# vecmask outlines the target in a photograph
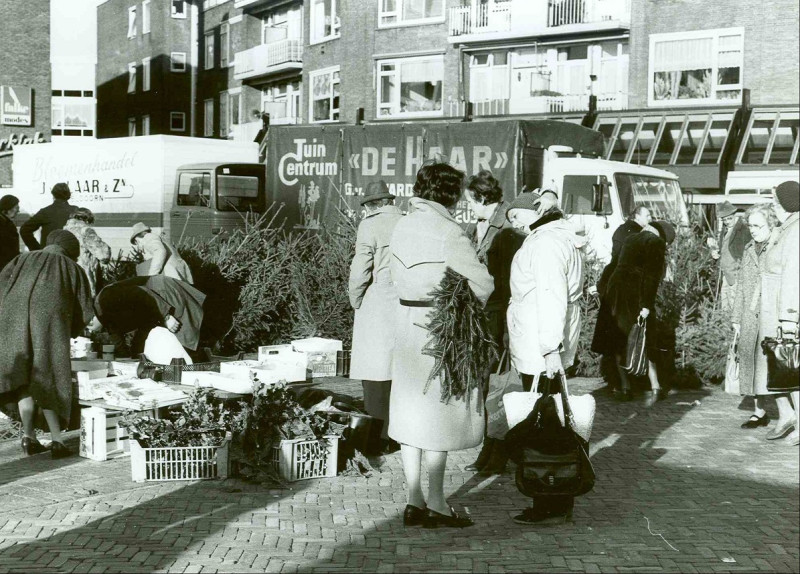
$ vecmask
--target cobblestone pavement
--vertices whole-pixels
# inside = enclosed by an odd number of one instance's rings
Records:
[[[77,458],[54,461],[47,455],[22,458],[17,441],[0,442],[0,572],[414,572],[663,572],[800,572],[798,449],[782,441],[770,443],[762,439],[766,431],[740,431],[739,424],[747,417],[746,404],[715,389],[675,394],[649,410],[640,402],[616,404],[600,392],[591,451],[598,479],[594,491],[576,501],[574,523],[522,527],[510,519],[528,501],[516,490],[511,474],[487,479],[462,470],[474,459],[477,449],[452,454],[448,460],[447,491],[454,507],[468,509],[477,525],[466,530],[403,528],[401,517],[405,502],[399,452],[374,461],[381,471],[370,478],[341,477],[292,483],[291,488],[273,490],[234,479],[224,481],[132,484],[127,458],[99,463]],[[327,385],[345,394],[361,394],[358,382],[328,381]],[[570,384],[574,393],[596,391],[598,381],[576,379]]]

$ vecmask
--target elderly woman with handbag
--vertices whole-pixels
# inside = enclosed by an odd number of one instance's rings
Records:
[[[754,397],[754,413],[740,427],[744,429],[753,429],[768,425],[770,421],[769,417],[763,407],[763,397],[772,394],[767,389],[767,366],[766,359],[760,347],[760,330],[759,317],[761,294],[761,275],[765,265],[766,251],[772,230],[777,226],[778,221],[772,206],[768,204],[757,204],[747,210],[746,220],[752,239],[745,247],[737,276],[734,282],[735,290],[732,312],[732,324],[738,348],[739,374],[739,395]]]
[[[393,355],[389,426],[389,437],[400,444],[408,497],[403,519],[405,526],[421,525],[428,528],[445,527],[463,528],[473,525],[471,518],[458,515],[449,505],[444,494],[444,475],[448,452],[476,447],[483,439],[485,424],[483,408],[478,408],[483,390],[472,388],[464,400],[442,401],[443,377],[430,378],[435,365],[434,357],[423,353],[431,337],[430,322],[436,312],[432,293],[439,287],[449,268],[467,280],[471,292],[484,304],[493,290],[494,282],[486,267],[479,261],[474,248],[453,215],[463,189],[464,173],[446,164],[438,163],[423,166],[418,172],[414,188],[415,197],[409,199],[409,213],[396,224],[390,243],[391,259],[390,270],[399,298],[395,327],[396,339]],[[427,501],[421,489],[421,466],[424,455],[428,476]]]

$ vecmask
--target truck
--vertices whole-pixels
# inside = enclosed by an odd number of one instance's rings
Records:
[[[677,176],[661,169],[603,160],[604,140],[601,133],[568,122],[541,120],[499,120],[475,122],[418,122],[357,125],[274,126],[269,131],[267,145],[268,187],[275,200],[283,204],[282,214],[293,229],[315,229],[324,224],[335,223],[340,212],[353,215],[360,209],[359,198],[370,182],[385,180],[401,209],[406,210],[418,169],[428,160],[443,160],[471,175],[487,168],[500,181],[506,201],[512,201],[521,191],[548,188],[556,192],[566,215],[586,237],[596,256],[605,262],[610,258],[612,234],[636,205],[646,205],[656,218],[666,218],[681,224],[688,224],[688,214]],[[466,201],[460,201],[455,214],[455,219],[465,226],[476,220]]]
[[[130,226],[140,221],[175,241],[191,238],[207,239],[243,226],[247,217],[256,217],[272,204],[266,193],[266,171],[264,163],[258,163],[258,145],[254,143],[159,135],[103,139],[80,138],[73,141],[46,143],[16,148],[13,161],[13,192],[20,200],[21,220],[52,202],[51,189],[56,183],[66,182],[71,192],[70,204],[91,209],[98,233],[111,247],[114,254],[130,251]]]

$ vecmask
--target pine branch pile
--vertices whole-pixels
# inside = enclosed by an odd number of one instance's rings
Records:
[[[446,404],[452,399],[465,401],[468,409],[472,390],[479,389],[477,407],[479,413],[482,408],[483,386],[487,383],[491,364],[498,359],[497,347],[489,332],[483,305],[473,293],[466,278],[448,267],[439,286],[430,293],[435,305],[430,322],[426,325],[431,337],[421,353],[434,358],[435,362],[425,388],[425,393],[436,378],[441,379],[441,401]]]

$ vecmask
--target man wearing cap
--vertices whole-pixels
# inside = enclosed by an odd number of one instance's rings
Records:
[[[730,202],[726,201],[717,206],[717,214],[722,222],[721,234],[722,238],[721,247],[717,248],[717,242],[709,238],[709,244],[712,248],[712,258],[720,260],[720,266],[725,282],[722,289],[723,299],[729,298],[729,288],[735,285],[744,251],[745,246],[752,240],[747,224],[741,217],[737,216],[737,210]]]
[[[151,228],[142,222],[138,222],[132,227],[130,243],[142,250],[145,261],[137,266],[137,276],[152,276],[160,274],[192,284],[193,278],[188,265],[181,257],[174,245],[163,237],[152,232]]]
[[[66,183],[56,183],[51,190],[53,198],[52,204],[38,211],[20,227],[20,236],[29,250],[33,251],[42,249],[42,245],[46,245],[47,236],[53,231],[63,228],[69,217],[78,207],[68,204],[71,197],[70,189]],[[34,233],[41,228],[41,236],[39,241],[34,237]]]
[[[761,276],[761,302],[759,316],[760,337],[777,337],[779,327],[784,336],[797,338],[800,303],[800,245],[800,185],[792,180],[779,185],[774,191],[773,204],[780,226],[774,229],[765,254],[764,266]],[[777,440],[788,436],[792,444],[798,445],[798,431],[800,427],[800,392],[796,391],[791,393],[792,402],[786,395],[776,397],[779,413],[779,419],[775,428],[765,437],[770,440]]]
[[[389,270],[390,254],[389,245],[393,230],[403,216],[398,207],[394,205],[394,198],[384,181],[369,183],[361,200],[367,214],[358,226],[354,257],[350,267],[349,284],[349,298],[355,312],[350,373],[350,378],[362,380],[365,408],[368,414],[383,422],[382,438],[388,440],[389,399],[391,387],[392,355],[394,344],[394,321],[398,300]]]

